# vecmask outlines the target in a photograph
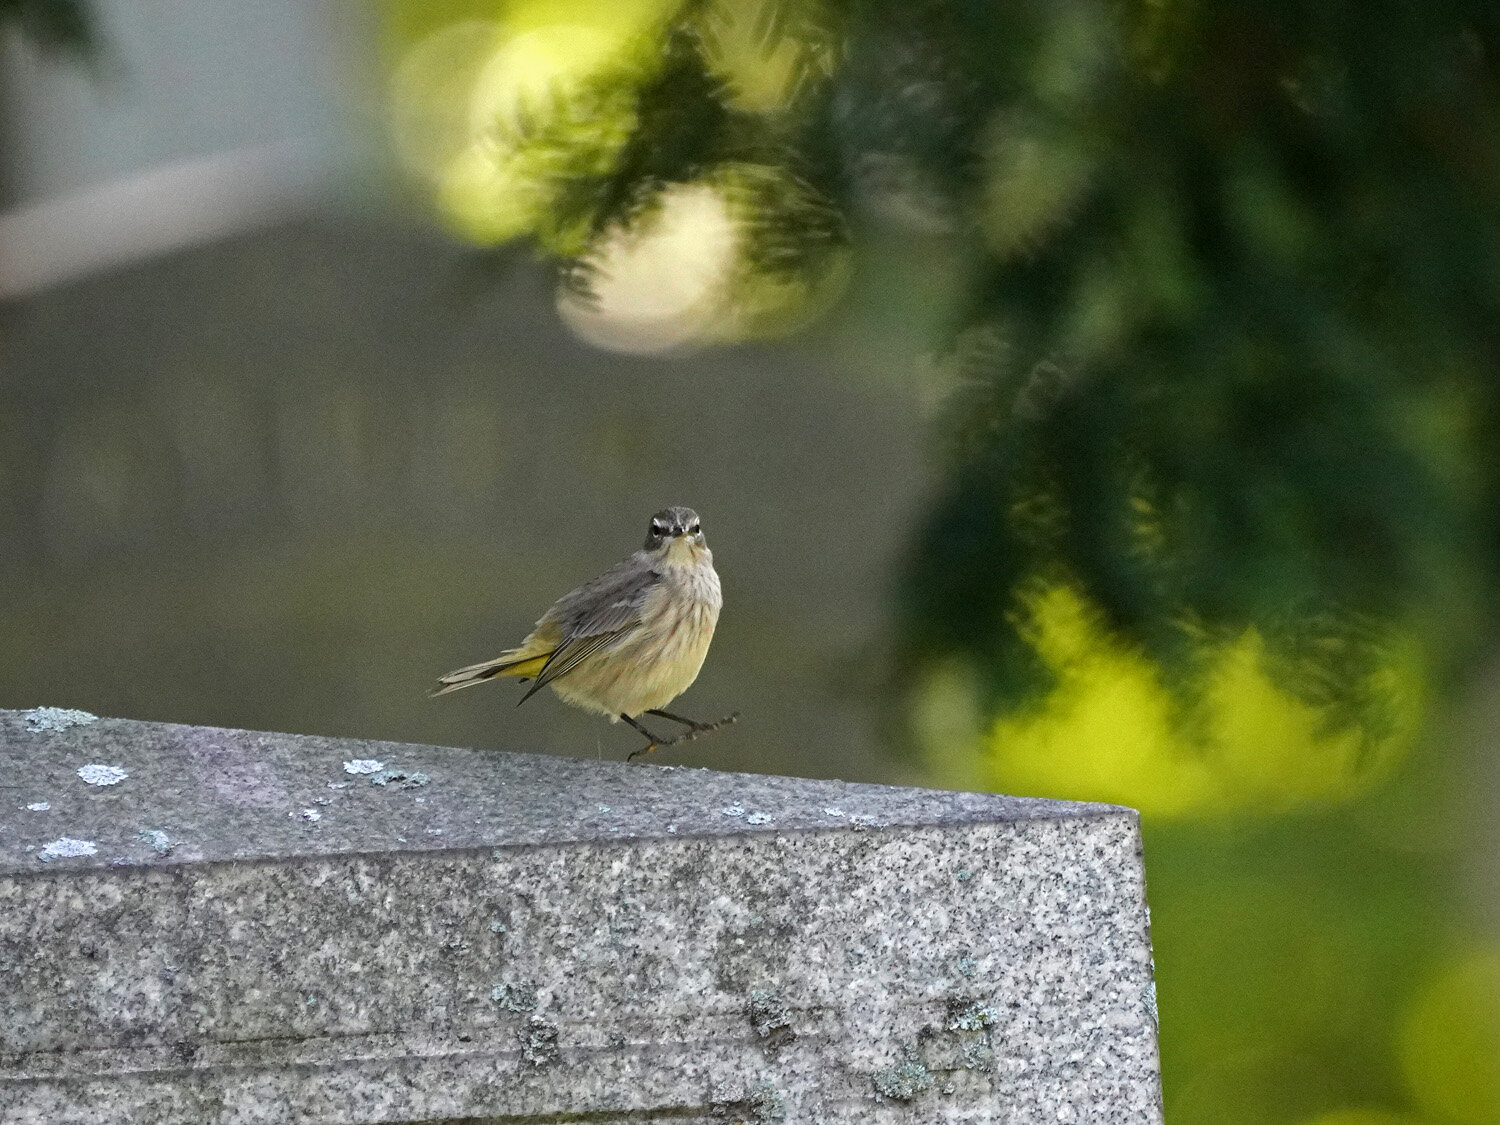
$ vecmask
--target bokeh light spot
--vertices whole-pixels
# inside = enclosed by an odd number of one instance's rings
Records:
[[[434,181],[442,179],[450,162],[468,149],[475,136],[469,109],[474,86],[501,41],[502,29],[497,22],[472,20],[449,25],[423,39],[405,53],[392,76],[390,96],[390,129],[395,150],[408,170],[423,178]]]
[[[523,128],[529,119],[547,113],[553,102],[566,97],[581,82],[599,73],[612,59],[620,47],[616,39],[601,30],[583,25],[559,24],[528,31],[505,42],[479,71],[468,103],[471,135],[482,136],[498,127],[511,132]]]
[[[478,245],[498,245],[529,232],[547,198],[542,185],[524,175],[518,167],[516,153],[492,141],[476,140],[446,166],[438,185],[437,201],[440,212],[456,234]]]
[[[1401,1027],[1399,1047],[1402,1068],[1414,1099],[1422,1108],[1442,1118],[1467,1125],[1494,1125],[1500,1121],[1500,946],[1471,948],[1443,962],[1413,1003]]]
[[[706,340],[725,308],[736,252],[736,233],[723,194],[708,184],[678,185],[662,193],[655,208],[630,227],[611,229],[587,258],[591,287],[586,295],[569,288],[559,292],[559,312],[572,330],[588,342],[614,350],[644,354],[659,353]]]
[[[402,55],[391,81],[391,132],[404,165],[434,184],[438,211],[457,236],[480,245],[496,245],[531,233],[539,234],[551,252],[567,255],[583,250],[584,240],[577,230],[549,221],[558,191],[581,178],[606,172],[635,125],[632,88],[623,73],[640,42],[620,20],[537,22],[538,12],[522,7],[509,12],[505,23],[472,19],[443,27],[418,41]],[[648,5],[633,9],[636,24],[656,10]]]

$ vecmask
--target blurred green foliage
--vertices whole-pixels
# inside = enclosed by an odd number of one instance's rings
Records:
[[[1289,694],[1328,707],[1337,725],[1388,723],[1363,685],[1385,658],[1385,623],[1426,632],[1441,617],[1445,659],[1472,655],[1448,622],[1485,613],[1495,564],[1494,335],[1500,273],[1497,12],[1482,5],[1166,4],[1121,10],[1093,5],[1038,6],[1018,40],[1006,21],[955,7],[961,41],[985,43],[971,68],[973,133],[973,214],[985,241],[976,248],[972,297],[956,356],[949,486],[914,554],[905,621],[916,663],[957,652],[980,671],[995,706],[1035,693],[1049,671],[1016,623],[1016,590],[1035,580],[1077,585],[1114,630],[1141,645],[1190,694],[1203,644],[1258,628],[1272,644],[1269,669]]]

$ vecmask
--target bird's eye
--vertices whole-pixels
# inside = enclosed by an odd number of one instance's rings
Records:
[[[700,532],[701,528],[701,523],[696,523],[689,528],[689,533],[696,534]]]
[[[651,527],[651,533],[655,536],[660,537],[666,535],[666,530],[659,525],[653,524]]]

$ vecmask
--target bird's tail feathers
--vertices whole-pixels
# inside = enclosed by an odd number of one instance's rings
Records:
[[[511,649],[494,659],[456,670],[440,677],[437,686],[429,692],[429,697],[434,697],[470,687],[496,677],[514,677],[523,679],[535,676],[542,668],[550,653],[525,652],[521,649]]]

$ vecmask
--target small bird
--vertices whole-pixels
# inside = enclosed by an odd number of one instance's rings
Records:
[[[549,684],[566,703],[628,723],[648,740],[648,745],[630,754],[629,759],[710,732],[737,720],[738,712],[714,723],[701,723],[663,709],[695,681],[707,653],[722,605],[721,588],[697,513],[686,507],[668,507],[653,515],[643,547],[602,575],[561,597],[539,620],[522,642],[493,659],[442,675],[431,696],[453,692],[496,677],[536,680],[520,700],[520,704]],[[672,738],[659,738],[637,720],[646,713],[682,724],[686,731]]]

